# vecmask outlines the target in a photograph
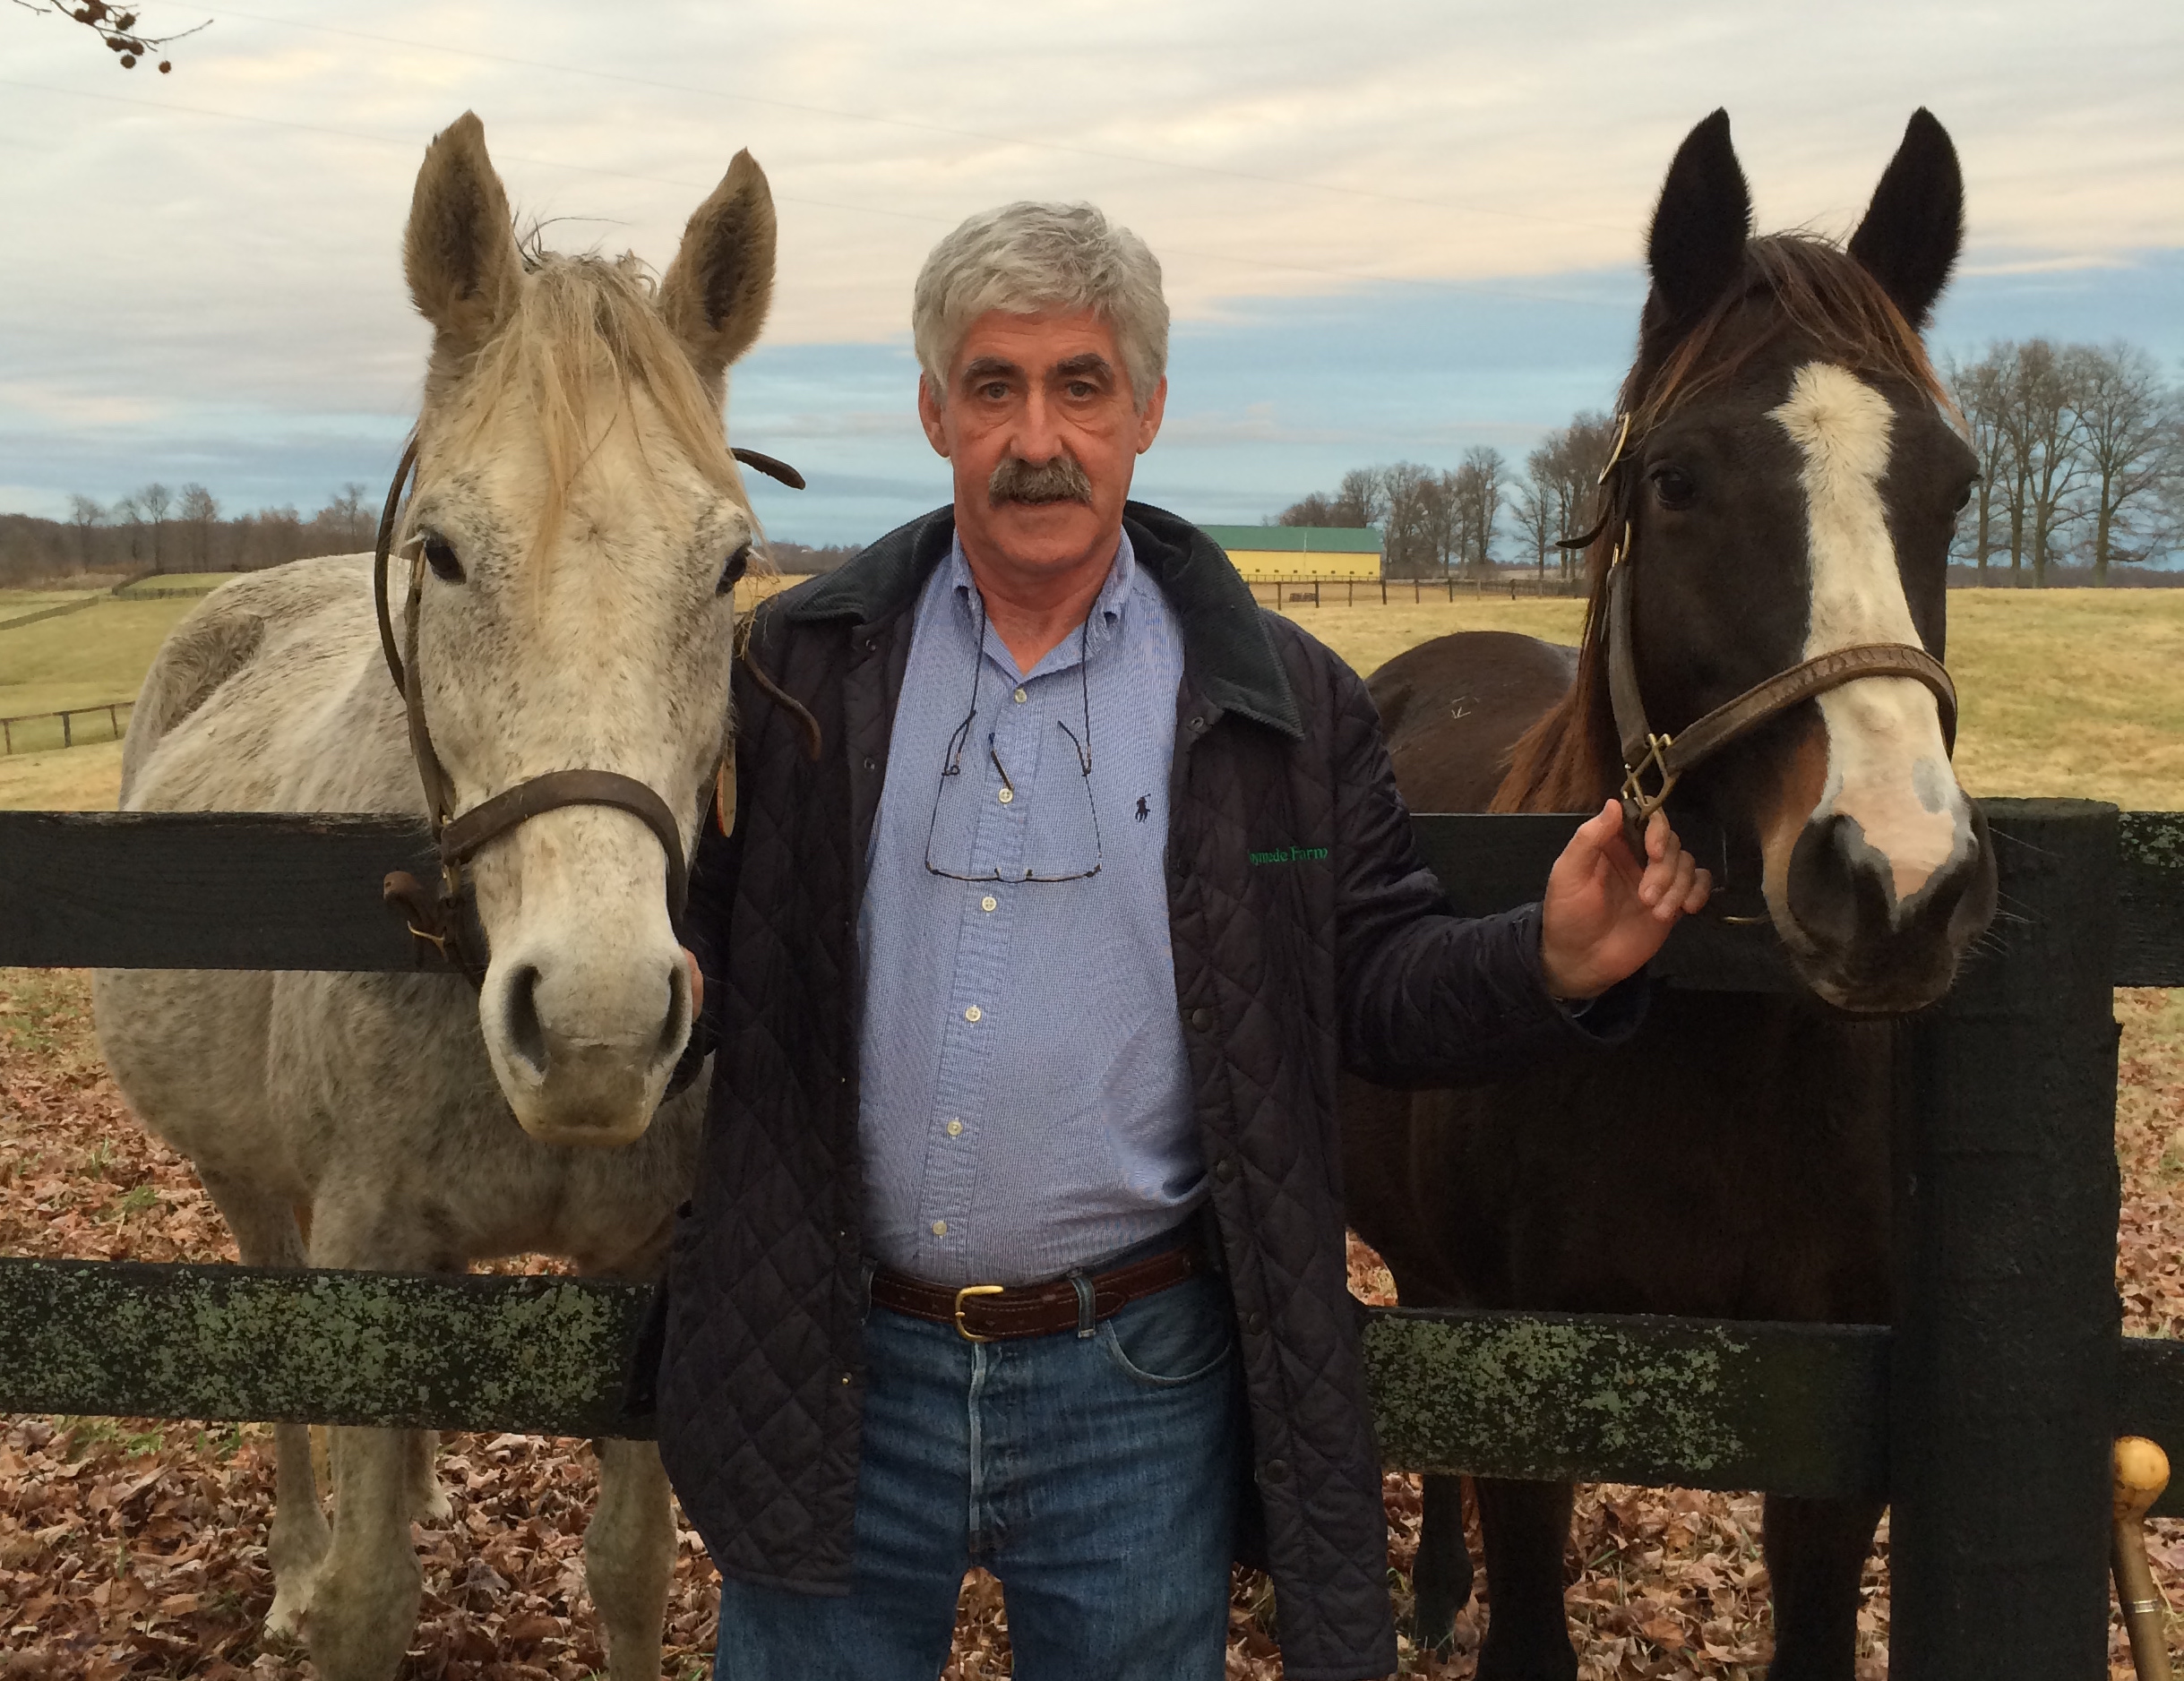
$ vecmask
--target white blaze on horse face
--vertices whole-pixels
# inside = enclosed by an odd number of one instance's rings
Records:
[[[1844,368],[1816,361],[1798,370],[1788,399],[1772,412],[1800,450],[1808,513],[1810,595],[1805,658],[1862,644],[1922,645],[1905,596],[1880,490],[1890,459],[1893,412],[1887,398]],[[1868,845],[1883,857],[1898,908],[1972,845],[1971,811],[1950,765],[1936,699],[1922,684],[1907,678],[1873,677],[1856,680],[1818,697],[1827,738],[1827,768],[1813,821],[1838,815],[1856,821]]]

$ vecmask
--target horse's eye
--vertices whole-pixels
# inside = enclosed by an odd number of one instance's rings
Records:
[[[1688,472],[1674,466],[1663,466],[1653,470],[1649,476],[1657,502],[1665,509],[1679,510],[1688,507],[1695,500],[1697,490],[1696,483]]]
[[[435,577],[445,582],[458,584],[464,582],[465,573],[456,552],[444,537],[436,533],[427,533],[424,542],[424,553],[426,563]]]
[[[717,586],[717,595],[725,596],[732,594],[736,584],[746,573],[752,552],[748,542],[741,545],[729,554],[725,563]]]
[[[1981,481],[1981,476],[1976,474],[1967,481],[1953,506],[1953,512],[1962,512],[1968,505],[1973,496],[1974,489]]]

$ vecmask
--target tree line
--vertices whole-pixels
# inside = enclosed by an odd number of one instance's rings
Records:
[[[21,584],[77,573],[107,574],[253,570],[313,555],[358,552],[371,547],[378,516],[362,484],[346,484],[307,518],[290,504],[227,517],[216,497],[202,485],[188,484],[175,489],[156,481],[107,505],[80,494],[72,496],[65,521],[25,515],[0,515],[0,584]]]
[[[1973,568],[1982,585],[2006,562],[2009,583],[2044,586],[2058,563],[2083,566],[2095,585],[2109,583],[2111,565],[2155,560],[2184,545],[2184,389],[2167,381],[2152,356],[2124,342],[2096,346],[2034,339],[1994,343],[1975,361],[1945,361],[1944,378],[1964,418],[1982,475],[1957,526],[1955,558]]]
[[[1940,373],[1978,459],[1981,476],[1957,523],[1951,560],[1973,570],[1974,582],[2046,587],[2060,566],[2081,570],[2094,585],[2110,583],[2111,566],[2157,560],[2184,548],[2184,388],[2166,380],[2154,358],[2136,346],[2063,344],[2037,339],[1996,342],[1974,360],[1945,359]],[[1483,572],[1510,563],[1573,579],[1579,555],[1569,547],[1595,520],[1596,485],[1618,433],[1612,416],[1587,410],[1541,441],[1516,474],[1497,450],[1475,446],[1455,468],[1439,469],[1407,461],[1346,471],[1334,493],[1312,493],[1276,517],[1283,526],[1380,527],[1387,571],[1393,578]]]

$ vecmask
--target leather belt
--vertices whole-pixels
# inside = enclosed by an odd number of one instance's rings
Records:
[[[1094,1276],[1075,1275],[1027,1286],[974,1284],[955,1289],[885,1270],[873,1272],[869,1296],[874,1304],[914,1317],[954,1328],[968,1341],[982,1342],[1042,1336],[1079,1329],[1082,1320],[1080,1286],[1091,1296],[1091,1318],[1104,1321],[1131,1303],[1165,1290],[1210,1269],[1200,1243],[1191,1243]]]

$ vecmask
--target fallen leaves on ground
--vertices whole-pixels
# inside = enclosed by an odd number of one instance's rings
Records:
[[[17,1418],[0,1428],[0,1680],[312,1681],[307,1660],[258,1635],[273,1590],[263,1551],[273,1488],[271,1430],[106,1419]],[[0,971],[0,1254],[205,1262],[236,1258],[224,1226],[184,1161],[135,1126],[97,1057],[85,977],[69,973]],[[591,1681],[604,1668],[599,1633],[581,1582],[580,1538],[595,1485],[590,1449],[559,1438],[456,1434],[443,1439],[437,1466],[453,1515],[414,1530],[425,1571],[425,1599],[401,1681]],[[1605,1485],[1581,1489],[1566,1565],[1582,1681],[1759,1681],[1771,1642],[1757,1496]],[[2125,1189],[2119,1275],[2129,1332],[2184,1337],[2184,994],[2137,990],[2116,995],[2123,1032],[2117,1141]],[[694,1681],[710,1672],[716,1580],[696,1539],[681,1523],[667,1634],[668,1681]],[[996,1681],[1010,1673],[1002,1585],[977,1570],[966,1580],[946,1681]],[[1273,1681],[1281,1675],[1271,1590],[1262,1576],[1240,1571],[1231,1611],[1230,1681]],[[1406,1627],[1421,1505],[1415,1477],[1386,1477],[1391,1591]],[[1403,1675],[1468,1681],[1492,1599],[1483,1576],[1448,1659],[1402,1647]],[[1862,1591],[1859,1681],[1887,1676],[1886,1522]],[[2154,1522],[2150,1548],[2163,1591],[2184,1606],[2184,1522]],[[1368,1301],[1392,1300],[1391,1281],[1369,1249],[1352,1244],[1352,1286]],[[2131,1675],[2120,1626],[2111,1628],[2111,1674]],[[1468,1544],[1480,1556],[1475,1514],[1466,1501]]]

